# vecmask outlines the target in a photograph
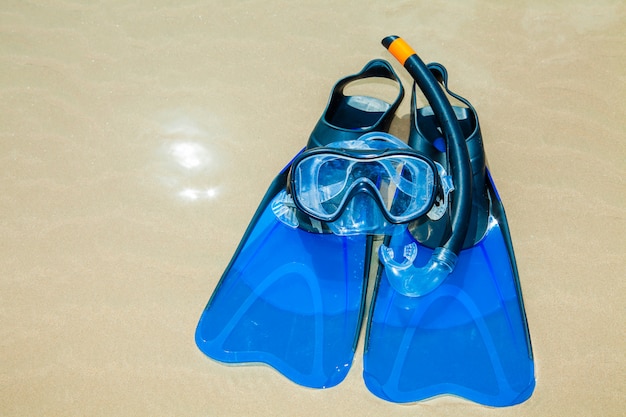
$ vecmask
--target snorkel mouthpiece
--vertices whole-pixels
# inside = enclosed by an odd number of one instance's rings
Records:
[[[436,289],[453,270],[456,264],[457,259],[457,255],[453,252],[443,247],[436,248],[426,265],[419,267],[414,266],[413,262],[417,254],[417,246],[413,243],[406,246],[404,252],[405,259],[401,262],[394,260],[394,250],[382,244],[379,250],[379,254],[381,261],[385,266],[385,271],[390,285],[399,293],[409,297],[420,297],[426,295]]]

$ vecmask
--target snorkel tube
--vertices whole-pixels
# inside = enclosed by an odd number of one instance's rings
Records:
[[[394,254],[392,249],[384,245],[380,247],[379,254],[391,286],[398,292],[406,296],[417,297],[425,295],[436,289],[453,270],[459,253],[462,248],[468,229],[472,204],[472,174],[468,150],[454,111],[439,84],[425,64],[405,41],[397,36],[388,36],[382,40],[382,44],[407,70],[421,90],[432,108],[446,140],[447,152],[454,188],[451,205],[451,235],[435,249],[426,265],[419,267],[413,265],[414,256],[405,256],[405,260],[401,263],[393,259]]]

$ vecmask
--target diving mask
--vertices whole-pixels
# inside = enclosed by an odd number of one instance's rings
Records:
[[[393,225],[406,224],[428,213],[443,200],[443,189],[440,179],[440,167],[393,136],[385,133],[375,132],[361,136],[358,140],[343,141],[304,151],[292,162],[288,182],[288,196],[282,196],[283,202],[291,205],[301,213],[297,216],[282,209],[281,221],[289,217],[288,223],[293,226],[302,225],[296,218],[302,219],[303,214],[309,218],[307,229],[322,229],[324,224],[331,232],[341,235],[350,235],[367,233],[374,234],[386,233]]]

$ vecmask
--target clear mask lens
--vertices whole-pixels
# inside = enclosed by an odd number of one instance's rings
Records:
[[[292,166],[291,194],[298,207],[309,216],[324,222],[333,223],[344,231],[350,230],[373,233],[390,224],[407,223],[421,216],[430,210],[433,203],[437,177],[433,164],[391,135],[377,133],[374,138],[367,138],[373,134],[366,135],[359,140],[341,144],[342,148],[320,148],[305,152]]]

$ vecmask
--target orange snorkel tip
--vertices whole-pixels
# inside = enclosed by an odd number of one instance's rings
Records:
[[[408,43],[398,36],[393,35],[384,38],[381,43],[403,66],[409,57],[417,54]]]

